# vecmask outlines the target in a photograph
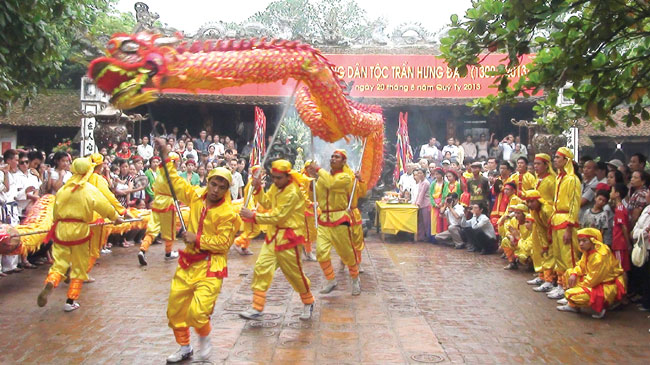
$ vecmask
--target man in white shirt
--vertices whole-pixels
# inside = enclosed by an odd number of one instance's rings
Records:
[[[461,236],[461,225],[464,219],[465,211],[464,207],[458,203],[458,197],[457,193],[452,193],[447,196],[443,205],[440,210],[440,214],[445,215],[449,223],[448,230],[435,235],[434,242],[455,246],[456,249],[461,249],[465,247],[464,243]]]
[[[580,206],[580,212],[579,217],[582,218],[583,214],[593,206],[596,193],[596,187],[599,182],[596,173],[596,164],[593,160],[589,160],[584,163],[583,168],[583,175],[582,194]]]
[[[185,152],[183,154],[183,158],[186,159],[192,158],[195,161],[199,161],[198,153],[197,152],[194,148],[193,142],[192,141],[188,141],[187,143]]]
[[[218,156],[223,156],[225,152],[225,148],[223,144],[220,141],[220,136],[215,134],[213,138],[213,142],[211,145],[215,146],[215,154]]]
[[[16,199],[19,189],[22,189],[20,183],[18,176],[17,178],[19,157],[17,150],[9,149],[3,154],[5,164],[0,171],[1,178],[0,182],[2,186],[0,195],[2,222],[12,225],[18,225],[20,222],[18,205]],[[0,276],[6,276],[6,273],[23,271],[17,267],[19,260],[19,255],[2,255]]]
[[[509,161],[511,157],[511,155],[514,150],[514,138],[511,134],[504,137],[504,139],[499,143],[499,147],[501,147],[503,151],[503,160],[505,161]]]
[[[521,143],[521,138],[519,135],[515,137],[515,144],[520,144],[520,152],[526,155],[528,155],[528,153],[526,145],[527,144]]]
[[[454,138],[450,138],[448,139],[448,143],[447,145],[443,147],[442,152],[443,157],[446,153],[446,152],[450,152],[450,159],[458,161],[458,156],[459,152],[458,150],[458,146],[456,146]]]
[[[39,178],[32,173],[28,168],[29,160],[27,154],[23,152],[19,154],[19,163],[16,175],[18,191],[16,197],[16,201],[18,204],[19,215],[23,218],[26,214],[26,210],[30,205],[38,200],[39,196],[40,182]]]
[[[466,136],[466,141],[462,144],[462,148],[463,148],[465,154],[464,155],[466,159],[471,158],[472,160],[476,159],[478,151],[476,145],[473,143],[471,134]]]
[[[463,222],[462,232],[465,239],[469,246],[468,251],[476,251],[482,254],[489,254],[495,251],[497,245],[496,234],[494,228],[486,214],[488,210],[487,205],[483,202],[471,205],[473,217],[472,218]]]
[[[436,142],[436,137],[431,137],[428,144],[425,144],[421,146],[419,157],[435,162],[439,162],[442,158],[442,154],[435,144]]]
[[[142,157],[143,160],[147,161],[153,157],[154,153],[153,147],[149,144],[149,137],[147,136],[143,136],[142,139],[142,144],[137,147],[137,152],[138,156]]]
[[[237,171],[237,167],[238,163],[236,159],[233,159],[228,162],[228,168],[230,169],[232,176],[232,182],[230,188],[231,197],[233,200],[238,198],[243,197],[243,189],[244,185],[242,175]]]
[[[401,175],[398,182],[398,188],[401,193],[408,191],[412,198],[413,197],[413,193],[415,189],[416,183],[413,174],[416,164],[408,163],[406,169],[407,167],[407,173]]]

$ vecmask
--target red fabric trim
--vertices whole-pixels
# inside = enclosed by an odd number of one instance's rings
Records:
[[[296,247],[305,243],[305,237],[301,235],[300,236],[296,235],[294,230],[290,228],[286,228],[284,233],[283,238],[288,240],[288,243],[280,246],[276,245],[275,248],[276,251],[280,251]]]
[[[342,224],[346,222],[350,224],[350,220],[348,216],[345,216],[333,222],[331,221],[326,222],[319,219],[319,224],[325,227],[334,227]]]
[[[297,247],[294,247],[294,249],[296,260],[299,270],[301,274],[301,278],[305,287],[307,291],[308,293],[310,289],[310,288],[308,283],[301,266],[301,261],[299,256],[299,252]]]
[[[186,269],[192,264],[206,259],[209,255],[206,253],[189,254],[187,253],[183,250],[179,250],[178,252],[179,254],[179,258],[178,262],[180,267],[184,269]]]
[[[164,209],[153,208],[152,206],[151,210],[152,212],[161,213],[165,213],[171,211],[175,211],[175,205],[171,204],[171,205]]]
[[[221,279],[223,279],[227,277],[228,275],[228,268],[226,267],[219,271],[210,271],[209,268],[206,274],[206,277],[211,278],[215,277]]]

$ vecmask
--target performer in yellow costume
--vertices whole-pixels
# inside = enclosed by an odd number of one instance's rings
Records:
[[[517,195],[517,187],[515,181],[509,181],[503,185],[503,191],[504,199],[508,200],[507,208],[505,209],[505,213],[499,218],[498,223],[498,233],[501,238],[505,237],[507,233],[505,229],[505,225],[513,216],[514,212],[511,208],[523,202]]]
[[[252,284],[253,294],[253,307],[239,315],[247,319],[260,319],[265,305],[266,293],[271,284],[275,270],[279,266],[286,278],[294,289],[299,294],[304,305],[303,311],[299,318],[304,321],[310,319],[313,311],[314,299],[310,290],[310,282],[303,272],[300,257],[300,246],[304,243],[305,237],[304,213],[305,207],[305,199],[300,187],[302,175],[292,169],[291,163],[286,160],[280,159],[272,162],[271,177],[274,182],[265,194],[262,188],[261,180],[257,179],[253,180],[254,193],[260,205],[271,210],[267,213],[254,212],[246,208],[242,208],[240,214],[243,220],[261,224],[268,225],[265,241],[255,264],[254,275]]]
[[[138,260],[141,266],[147,265],[146,253],[155,238],[159,233],[165,244],[165,260],[173,260],[178,258],[178,252],[172,250],[176,235],[177,230],[176,225],[178,218],[176,210],[169,185],[162,166],[158,166],[159,170],[153,184],[154,199],[151,205],[151,216],[147,226],[145,237],[142,240],[138,254]],[[176,169],[176,164],[180,159],[178,154],[171,152],[168,157]]]
[[[539,285],[532,289],[537,292],[547,292],[553,289],[553,283],[555,279],[554,269],[555,263],[553,249],[551,242],[550,225],[554,210],[553,205],[541,197],[541,193],[536,190],[528,190],[525,195],[525,199],[529,208],[530,215],[534,220],[532,235],[531,259],[532,257],[535,272],[538,273],[538,277],[528,281],[527,284],[532,285]]]
[[[351,231],[351,239],[355,249],[355,253],[360,272],[364,272],[361,266],[362,256],[362,252],[365,246],[363,231],[362,216],[358,206],[358,202],[359,198],[363,198],[367,193],[367,184],[361,178],[360,174],[357,173],[353,178],[358,179],[352,200],[351,209],[351,219],[352,219],[350,227]]]
[[[528,238],[530,231],[526,228],[525,221],[526,223],[525,217],[527,210],[526,205],[520,203],[513,206],[509,209],[515,214],[512,218],[507,219],[504,225],[504,235],[501,242],[501,246],[509,263],[504,269],[509,270],[516,270],[518,266],[518,261],[515,253],[521,240]]]
[[[111,191],[107,180],[101,174],[104,160],[103,155],[94,152],[90,157],[94,170],[88,180],[89,183],[97,188],[111,204],[120,215],[129,218],[126,209],[119,202]],[[90,242],[90,254],[89,265],[87,271],[89,274],[96,261],[100,256],[100,249],[106,244],[111,228],[107,225],[95,226],[90,228],[92,234]],[[93,223],[100,223],[105,220],[96,212],[93,218]],[[93,278],[89,277],[87,281],[94,282]]]
[[[178,351],[167,358],[167,363],[175,363],[183,361],[191,357],[193,352],[190,342],[190,327],[194,327],[199,337],[199,347],[196,359],[202,361],[209,361],[211,351],[210,334],[211,330],[210,317],[222,285],[222,281],[227,275],[227,254],[234,239],[235,234],[239,229],[239,220],[231,202],[229,190],[232,179],[230,171],[224,168],[217,168],[210,171],[207,177],[207,186],[202,188],[194,186],[178,175],[173,159],[168,158],[170,148],[163,139],[158,138],[155,143],[161,148],[161,157],[167,165],[171,181],[178,199],[190,208],[190,215],[184,235],[185,248],[179,252],[178,266],[173,277],[168,301],[167,316],[170,328],[172,328],[177,342],[181,347]]]
[[[516,172],[511,176],[510,181],[515,181],[517,188],[517,196],[522,197],[523,193],[527,190],[535,188],[537,181],[534,175],[528,172],[528,159],[525,157],[518,157],[516,164]]]
[[[547,202],[552,202],[555,197],[556,175],[551,165],[551,159],[549,155],[544,153],[536,154],[533,163],[537,180],[534,189],[538,191],[543,199]]]
[[[245,221],[243,224],[243,231],[234,241],[236,251],[242,255],[252,255],[253,253],[249,248],[251,240],[257,237],[262,231],[260,225],[251,221]],[[264,170],[260,171],[260,165],[256,165],[251,168],[250,178],[251,177],[244,188],[243,193],[245,197],[248,196],[248,192],[251,187],[252,181],[252,177],[259,172],[260,174],[260,181],[263,177]],[[260,206],[256,195],[252,195],[247,208],[254,211],[264,212],[264,208]]]
[[[561,305],[556,308],[561,311],[578,312],[580,308],[590,307],[597,313],[591,316],[598,319],[603,318],[607,308],[622,300],[626,292],[625,281],[623,276],[624,272],[619,261],[607,245],[602,242],[602,235],[599,230],[592,228],[585,228],[578,230],[579,247],[583,254],[577,265],[566,272],[567,278],[567,289],[565,293],[565,298],[558,301]]]
[[[555,272],[558,278],[558,287],[547,294],[550,299],[561,299],[564,295],[564,273],[569,269],[575,266],[580,258],[577,236],[577,231],[579,224],[579,215],[582,185],[579,179],[574,172],[573,157],[572,151],[565,147],[560,147],[556,153],[554,159],[555,168],[558,172],[554,205],[555,211],[551,219],[552,244],[555,261]]]
[[[317,241],[317,225],[316,220],[318,218],[314,208],[316,205],[316,211],[318,211],[317,205],[314,201],[313,186],[315,182],[315,176],[310,176],[306,169],[314,162],[311,160],[307,160],[301,173],[303,177],[301,185],[301,190],[306,200],[304,218],[306,229],[305,244],[304,242],[303,249],[304,257],[306,261],[317,261],[316,257],[312,251],[312,244]]]
[[[354,173],[346,164],[348,154],[343,150],[335,150],[330,159],[330,172],[320,168],[316,162],[308,167],[311,175],[317,175],[316,189],[318,204],[321,209],[319,220],[317,248],[317,258],[327,280],[320,293],[329,293],[336,287],[337,283],[331,261],[330,253],[333,246],[340,257],[349,270],[352,281],[352,295],[359,295],[361,291],[355,248],[351,241],[351,234],[350,225],[352,221],[350,214],[347,209],[348,201],[352,186]]]
[[[524,264],[528,263],[532,256],[532,241],[533,237],[532,232],[533,231],[534,219],[530,214],[525,214],[525,227],[528,233],[526,237],[520,239],[515,251],[515,255],[519,263]]]
[[[69,269],[70,281],[66,302],[64,306],[64,311],[68,312],[78,309],[79,305],[76,301],[80,294],[83,282],[88,279],[87,273],[90,255],[89,244],[93,235],[89,226],[94,220],[94,213],[121,223],[118,214],[110,203],[97,188],[87,182],[93,172],[93,164],[89,158],[78,158],[72,163],[71,170],[73,175],[57,193],[53,210],[53,224],[47,239],[53,239],[52,253],[54,258],[54,262],[45,281],[45,286],[39,295],[37,301],[38,306],[42,307],[46,305],[48,297]]]

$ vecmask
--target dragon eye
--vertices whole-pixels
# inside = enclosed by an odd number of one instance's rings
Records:
[[[133,41],[126,41],[121,44],[120,49],[122,52],[127,53],[135,53],[137,52],[139,48],[139,44]]]

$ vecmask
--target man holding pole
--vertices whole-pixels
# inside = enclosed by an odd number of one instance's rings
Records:
[[[253,255],[253,252],[249,248],[251,240],[258,236],[262,232],[260,225],[254,222],[249,222],[245,221],[243,224],[243,231],[234,241],[236,251],[241,255]],[[264,208],[259,206],[256,196],[252,195],[247,208],[254,211],[264,212]],[[251,168],[250,175],[251,177],[259,175],[260,181],[263,177],[263,171],[259,165],[256,165]],[[250,178],[244,189],[244,196],[248,196],[249,191],[252,187],[253,178]],[[261,208],[263,210],[257,210]]]
[[[52,250],[54,261],[45,281],[45,286],[37,298],[37,304],[41,307],[45,306],[53,288],[57,287],[61,280],[70,269],[70,282],[66,302],[64,306],[64,311],[69,312],[78,309],[79,305],[76,301],[80,294],[83,283],[88,279],[87,271],[89,266],[90,251],[89,246],[92,236],[90,225],[94,220],[94,213],[112,220],[119,224],[123,222],[114,208],[99,190],[89,183],[88,180],[93,172],[93,164],[89,158],[78,158],[72,163],[71,170],[73,175],[57,193],[53,212],[54,222],[46,240],[53,240]]]
[[[251,187],[255,189],[254,196],[261,206],[270,210],[266,213],[254,212],[245,207],[241,210],[240,215],[244,221],[251,221],[256,224],[267,225],[266,238],[255,265],[252,287],[253,291],[253,307],[239,315],[244,318],[257,320],[261,318],[266,299],[266,292],[271,284],[275,270],[279,267],[295,291],[299,293],[304,306],[303,311],[299,318],[304,321],[310,319],[313,311],[314,299],[310,290],[310,282],[302,270],[299,246],[305,242],[305,230],[304,219],[305,199],[300,187],[302,175],[292,169],[291,163],[286,160],[281,159],[273,161],[270,175],[274,183],[265,194],[262,188],[261,178],[254,176]]]
[[[337,149],[330,157],[330,171],[322,170],[316,162],[312,163],[307,169],[310,175],[317,176],[316,189],[317,200],[321,211],[319,218],[317,249],[317,258],[326,278],[327,282],[320,292],[324,294],[331,292],[337,285],[333,268],[331,263],[330,252],[333,246],[349,270],[352,281],[352,295],[357,295],[361,293],[356,250],[351,241],[351,234],[350,227],[352,220],[348,210],[349,202],[349,195],[352,189],[354,172],[347,166],[347,154],[345,150]]]
[[[167,363],[177,363],[192,357],[193,350],[190,344],[190,327],[194,327],[199,337],[199,348],[197,360],[208,361],[211,353],[210,331],[211,333],[210,317],[221,288],[223,278],[227,277],[227,254],[239,228],[239,221],[231,201],[229,190],[232,179],[231,172],[224,168],[217,168],[210,171],[207,177],[207,187],[197,188],[178,175],[173,160],[169,158],[171,148],[160,137],[155,141],[161,150],[161,157],[167,165],[168,177],[168,184],[173,186],[173,195],[190,208],[190,218],[183,236],[186,249],[179,251],[179,263],[172,281],[167,310],[167,316],[177,342],[181,346],[179,350],[167,358]]]

